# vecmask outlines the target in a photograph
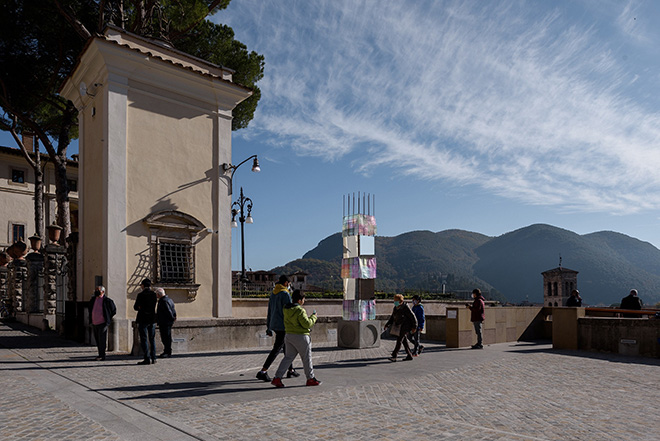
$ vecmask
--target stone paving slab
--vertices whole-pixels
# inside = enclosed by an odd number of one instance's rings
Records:
[[[442,345],[427,343],[425,353],[411,362],[388,363],[387,359],[394,343],[385,340],[380,348],[352,350],[316,345],[313,354],[317,377],[324,382],[320,387],[304,387],[304,378],[284,380],[287,387],[279,390],[253,377],[268,353],[266,349],[235,350],[219,353],[180,354],[151,366],[136,366],[137,358],[110,354],[106,362],[95,362],[95,348],[75,344],[16,325],[0,327],[0,370],[5,390],[0,408],[0,429],[3,439],[236,439],[331,439],[564,440],[657,440],[660,417],[655,406],[660,398],[660,360],[552,350],[548,344],[497,344],[482,350],[449,350]],[[66,388],[78,393],[77,400],[60,392]],[[81,402],[94,404],[88,408],[80,407]],[[57,390],[47,387],[49,383],[57,383]],[[271,376],[281,357],[271,366]]]

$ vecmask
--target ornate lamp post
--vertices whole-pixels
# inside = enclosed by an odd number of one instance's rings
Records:
[[[221,166],[223,173],[226,174],[229,172],[229,195],[233,194],[233,176],[237,168],[238,168],[243,164],[253,158],[252,172],[260,172],[260,167],[257,156],[256,154],[249,157],[237,165],[233,165],[230,163],[223,163]]]
[[[239,198],[232,204],[232,211],[231,209],[232,217],[231,225],[233,229],[238,226],[236,219],[237,214],[239,216],[238,219],[241,225],[241,256],[242,262],[241,283],[244,283],[248,281],[245,268],[244,231],[244,223],[252,224],[253,220],[251,213],[253,204],[251,199],[244,196],[242,187],[241,186]],[[246,208],[247,210],[247,217],[246,214]]]

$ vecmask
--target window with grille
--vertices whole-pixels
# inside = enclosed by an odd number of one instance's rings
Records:
[[[12,244],[20,240],[18,239],[25,241],[25,225],[19,224],[12,224]]]
[[[15,183],[25,183],[25,171],[20,169],[13,169],[11,170],[12,174],[12,182]]]
[[[157,242],[158,282],[163,283],[189,284],[194,283],[194,247],[191,243],[181,242],[170,242],[161,241]]]

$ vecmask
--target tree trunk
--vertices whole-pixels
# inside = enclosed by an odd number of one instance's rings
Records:
[[[34,190],[35,229],[35,233],[43,239],[45,234],[44,215],[44,174],[41,165],[41,160],[37,145],[35,146],[37,151],[35,155],[35,167],[33,167],[35,175]]]
[[[58,160],[54,162],[56,191],[57,213],[57,224],[63,228],[63,232],[60,241],[67,238],[71,232],[70,212],[69,201],[69,192],[66,169],[66,154],[57,156]]]

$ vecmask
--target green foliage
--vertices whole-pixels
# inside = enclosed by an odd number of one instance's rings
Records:
[[[264,57],[253,51],[249,52],[244,44],[234,39],[234,32],[231,27],[224,25],[217,25],[207,20],[198,25],[195,29],[176,43],[177,48],[197,57],[218,65],[228,67],[234,70],[233,81],[253,89],[253,95],[238,105],[233,112],[232,130],[236,130],[247,127],[254,115],[261,93],[256,84],[263,76],[264,66]]]
[[[64,128],[64,112],[67,108],[67,102],[56,94],[57,89],[72,69],[84,43],[58,11],[52,2],[34,2],[18,0],[11,0],[0,3],[0,106],[3,112],[0,116],[0,129],[7,130],[12,123],[13,115],[19,118],[19,133],[24,129],[32,131],[37,127],[50,137],[56,139],[62,136],[62,130],[69,129],[64,134],[67,140],[77,137],[77,124],[72,124]],[[90,11],[84,9],[80,14],[87,17]]]

